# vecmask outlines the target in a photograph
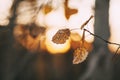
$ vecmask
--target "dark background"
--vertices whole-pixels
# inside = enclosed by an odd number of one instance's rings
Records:
[[[72,63],[73,55],[73,51],[72,49],[65,54],[59,54],[53,55],[46,52],[30,52],[28,51],[23,47],[18,44],[17,45],[13,36],[13,26],[15,25],[14,22],[16,15],[15,16],[16,7],[20,0],[16,0],[14,5],[13,8],[13,12],[14,12],[13,16],[10,20],[10,24],[7,26],[1,26],[0,29],[0,80],[120,80],[120,75],[119,77],[120,71],[120,62],[119,64],[120,58],[118,54],[116,61],[112,61],[113,54],[108,50],[107,45],[105,42],[97,38],[95,38],[95,40],[93,44],[94,46],[93,51],[91,51],[87,59],[82,63],[77,65],[73,65]],[[97,7],[93,8],[95,9],[95,34],[96,34],[107,40],[109,38],[110,34],[108,22],[108,14],[109,4],[109,0],[96,0],[95,5]]]

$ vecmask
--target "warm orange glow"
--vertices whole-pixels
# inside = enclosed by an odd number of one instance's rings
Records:
[[[78,34],[75,33],[71,34],[71,47],[74,49],[76,49],[80,47],[83,47],[81,39],[82,37]],[[87,50],[88,52],[92,50],[93,48],[93,47],[92,43],[90,43],[86,41],[84,41],[84,46]]]
[[[63,5],[56,10],[51,11],[51,12],[46,15],[43,14],[39,16],[42,16],[38,18],[41,18],[37,20],[46,20],[44,21],[44,24],[42,23],[41,24],[45,25],[53,30],[53,29],[56,31],[50,31],[48,28],[47,37],[46,44],[48,51],[50,51],[52,53],[63,53],[67,51],[70,47],[70,44],[68,40],[65,44],[60,45],[56,44],[51,41],[52,36],[56,34],[55,33],[58,29],[67,28],[72,29],[76,28],[80,28],[83,23],[87,20],[88,20],[91,15],[94,15],[94,10],[93,12],[92,7],[94,7],[94,0],[86,1],[88,0],[81,1],[69,0],[68,4],[69,8],[78,10],[78,12],[74,14],[72,14],[69,18],[68,20],[65,16],[65,14],[64,10],[65,12]],[[86,43],[90,46],[88,47],[86,44],[87,48],[89,48],[88,50],[91,50],[92,47],[89,44],[93,42],[94,41],[94,37],[88,33],[86,31],[85,37]],[[84,27],[87,29],[91,32],[94,33],[94,28],[93,26],[94,22],[94,18]],[[77,29],[79,30],[74,30],[73,29],[72,34],[76,33],[80,35],[81,36],[82,36],[83,30]],[[72,39],[74,43],[74,41],[76,38],[76,36],[71,36],[73,37],[69,39]],[[76,39],[79,40],[77,44],[81,44],[79,43],[81,39],[79,38],[80,39]],[[43,21],[40,21],[42,22],[43,22]],[[49,34],[49,38],[48,36]]]
[[[16,22],[18,23],[16,24],[22,24],[26,25],[32,23],[33,23],[33,20],[37,26],[43,26],[47,28],[45,36],[42,44],[41,37],[42,36],[32,39],[32,38],[28,32],[27,35],[29,39],[26,39],[30,42],[26,42],[26,44],[24,40],[21,41],[21,42],[24,46],[31,49],[30,47],[35,48],[34,46],[36,45],[37,48],[38,44],[42,45],[40,46],[44,45],[43,47],[48,51],[53,54],[60,53],[64,53],[68,51],[71,47],[71,45],[73,49],[75,49],[74,46],[78,45],[79,48],[81,44],[81,38],[83,34],[83,30],[80,29],[82,24],[88,20],[92,14],[94,17],[94,11],[93,9],[95,5],[95,0],[60,0],[54,0],[56,1],[49,4],[51,5],[46,6],[42,6],[45,7],[41,9],[36,16],[35,20],[35,22],[33,18],[34,14],[34,10],[32,10],[32,6],[31,2],[27,1],[25,1],[21,2],[18,8],[17,14],[18,14]],[[67,28],[71,30],[71,35],[73,34],[77,34],[80,36],[70,36],[70,38],[65,42],[67,43],[61,44],[57,44],[52,42],[52,38],[59,29],[64,29]],[[87,49],[88,47],[88,52],[90,48],[91,50],[91,46],[90,46],[94,40],[94,36],[93,36],[86,32],[85,35],[85,44],[84,44]],[[85,28],[91,32],[94,33],[94,29],[93,25],[94,23],[94,19],[95,18],[91,19],[89,23],[83,28]],[[78,28],[77,30],[73,30],[71,29],[76,29],[74,28]],[[31,9],[30,11],[26,9]],[[27,31],[29,30],[25,30]],[[44,43],[45,40],[45,44]],[[32,46],[33,44],[33,47]]]
[[[120,21],[119,23],[120,17],[120,9],[119,11],[120,5],[120,1],[118,0],[110,0],[110,4],[109,13],[109,19],[110,29],[111,35],[109,41],[113,42],[118,43],[120,44]],[[115,52],[118,46],[109,44],[108,46],[112,52]],[[119,52],[120,54],[120,49]]]
[[[46,47],[49,52],[54,54],[59,53],[63,53],[67,52],[70,48],[70,39],[68,40],[63,44],[57,44],[52,42],[52,38],[55,34],[57,31],[57,29],[49,29],[49,30],[46,34],[46,39],[45,43]]]
[[[45,50],[46,46],[45,48],[45,36],[44,35],[40,35],[40,34],[36,37],[35,38],[30,35],[30,33],[29,28],[26,28],[26,26],[19,25],[14,28],[14,32],[13,33],[16,40],[24,47],[30,51],[34,51]]]

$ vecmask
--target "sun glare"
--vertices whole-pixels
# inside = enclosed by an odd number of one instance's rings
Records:
[[[42,26],[46,28],[47,29],[46,31],[45,44],[47,51],[54,54],[57,53],[64,53],[68,51],[71,47],[71,41],[75,41],[76,43],[76,36],[72,36],[72,38],[70,38],[63,44],[57,44],[53,42],[52,43],[52,38],[59,29],[64,29],[69,28],[67,29],[72,30],[71,33],[72,34],[78,34],[81,38],[83,34],[83,30],[81,30],[82,23],[83,25],[90,17],[92,14],[94,17],[94,12],[93,8],[95,7],[95,0],[66,0],[58,1],[56,0],[55,2],[48,4],[50,5],[45,5],[46,4],[48,3],[44,3],[44,5],[44,6],[39,10],[38,14],[34,14],[35,12],[35,8],[34,10],[35,5],[32,5],[30,1],[23,1],[18,5],[17,12],[17,18],[16,20],[17,24],[30,25],[28,24],[34,23],[38,26]],[[94,18],[92,18],[84,28],[85,28],[91,32],[94,33],[94,26],[93,28],[94,22]],[[86,43],[88,43],[92,44],[92,43],[94,40],[94,36],[93,36],[86,32],[85,35],[85,39]],[[41,6],[41,4],[38,0],[37,4],[38,8],[40,3]],[[81,40],[79,37],[78,41],[79,43]],[[77,30],[73,30],[71,29],[76,29],[77,27]],[[56,4],[61,3],[58,5]]]
[[[71,41],[70,39],[73,39],[77,37],[72,36],[72,38],[70,38],[65,44],[56,44],[51,41],[53,36],[54,36],[56,32],[60,29],[68,28],[71,29],[80,28],[77,30],[73,30],[71,33],[71,34],[76,33],[80,35],[81,37],[83,33],[83,30],[80,29],[82,24],[87,21],[92,14],[94,17],[94,12],[93,8],[95,3],[95,0],[89,0],[91,1],[86,0],[82,1],[84,0],[79,1],[81,0],[69,0],[68,5],[69,8],[73,9],[77,9],[79,11],[75,14],[72,14],[69,19],[66,19],[65,16],[64,6],[62,4],[61,7],[57,9],[59,10],[54,10],[49,13],[46,15],[44,14],[39,16],[42,16],[41,19],[37,19],[39,20],[45,20],[44,23],[48,28],[46,36],[47,40],[46,38],[46,44],[45,44],[47,48],[47,50],[51,53],[64,53],[70,49],[70,45],[71,45],[70,41]],[[91,32],[94,33],[94,26],[93,28],[94,22],[94,18],[90,20],[90,22],[84,27],[87,29]],[[85,40],[89,43],[92,43],[94,40],[94,36],[93,36],[86,32],[85,36]],[[40,21],[42,22],[44,21]],[[44,19],[43,18],[44,16]]]
[[[113,42],[120,43],[120,21],[119,23],[120,15],[120,10],[119,9],[120,5],[120,1],[118,0],[110,0],[110,4],[109,13],[109,19],[110,29],[111,35],[109,41]],[[108,46],[112,52],[115,52],[118,46],[109,44]],[[120,49],[118,52],[120,53]]]
[[[10,10],[13,3],[13,0],[0,0],[0,25],[5,26],[9,24],[9,19],[11,15],[11,10]]]
[[[69,39],[63,44],[57,44],[52,42],[52,38],[55,34],[57,31],[57,29],[49,29],[51,30],[47,31],[46,35],[46,39],[45,43],[46,47],[49,52],[54,54],[59,53],[63,53],[67,52],[70,48],[70,39]]]

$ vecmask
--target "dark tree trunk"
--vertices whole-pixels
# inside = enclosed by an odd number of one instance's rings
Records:
[[[113,80],[113,68],[112,59],[111,61],[112,57],[112,56],[107,47],[106,41],[105,43],[103,40],[102,40],[96,37],[95,36],[94,47],[94,48],[89,57],[87,67],[85,73],[84,72],[83,76],[81,76],[79,80]],[[109,8],[109,0],[96,0],[95,5],[95,23],[94,30],[95,34],[101,37],[106,40],[108,40],[110,35],[109,24],[108,22],[109,18],[108,14]]]

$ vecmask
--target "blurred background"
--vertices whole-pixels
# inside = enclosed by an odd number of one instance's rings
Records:
[[[120,64],[119,50],[117,56],[113,56],[118,46],[110,44],[109,45],[105,42],[96,37],[87,34],[86,37],[91,37],[87,39],[85,44],[89,51],[89,55],[85,61],[79,64],[73,64],[73,53],[76,48],[76,46],[79,47],[81,36],[83,31],[79,32],[80,31],[74,32],[79,34],[78,38],[74,37],[76,35],[73,35],[73,39],[69,40],[61,47],[58,45],[49,42],[49,35],[53,31],[49,31],[54,29],[56,31],[62,28],[67,28],[71,29],[75,28],[79,28],[82,23],[86,21],[90,16],[90,15],[94,15],[94,19],[87,25],[87,29],[106,40],[120,44],[119,29],[119,17],[120,19],[119,13],[120,1],[118,0],[81,0],[76,0],[76,2],[73,0],[59,0],[4,0],[0,0],[0,80],[120,80]],[[69,1],[73,2],[69,3],[73,6],[73,12],[69,11],[67,6]],[[63,17],[63,13],[62,11],[65,7],[65,17]],[[72,3],[78,3],[75,6]],[[66,27],[61,27],[61,25],[66,26]],[[65,3],[64,7],[62,3]],[[59,9],[59,3],[61,7]],[[80,13],[77,16],[76,13]],[[60,22],[60,20],[64,22]],[[69,16],[74,15],[71,17]],[[68,9],[68,14],[67,12]]]

